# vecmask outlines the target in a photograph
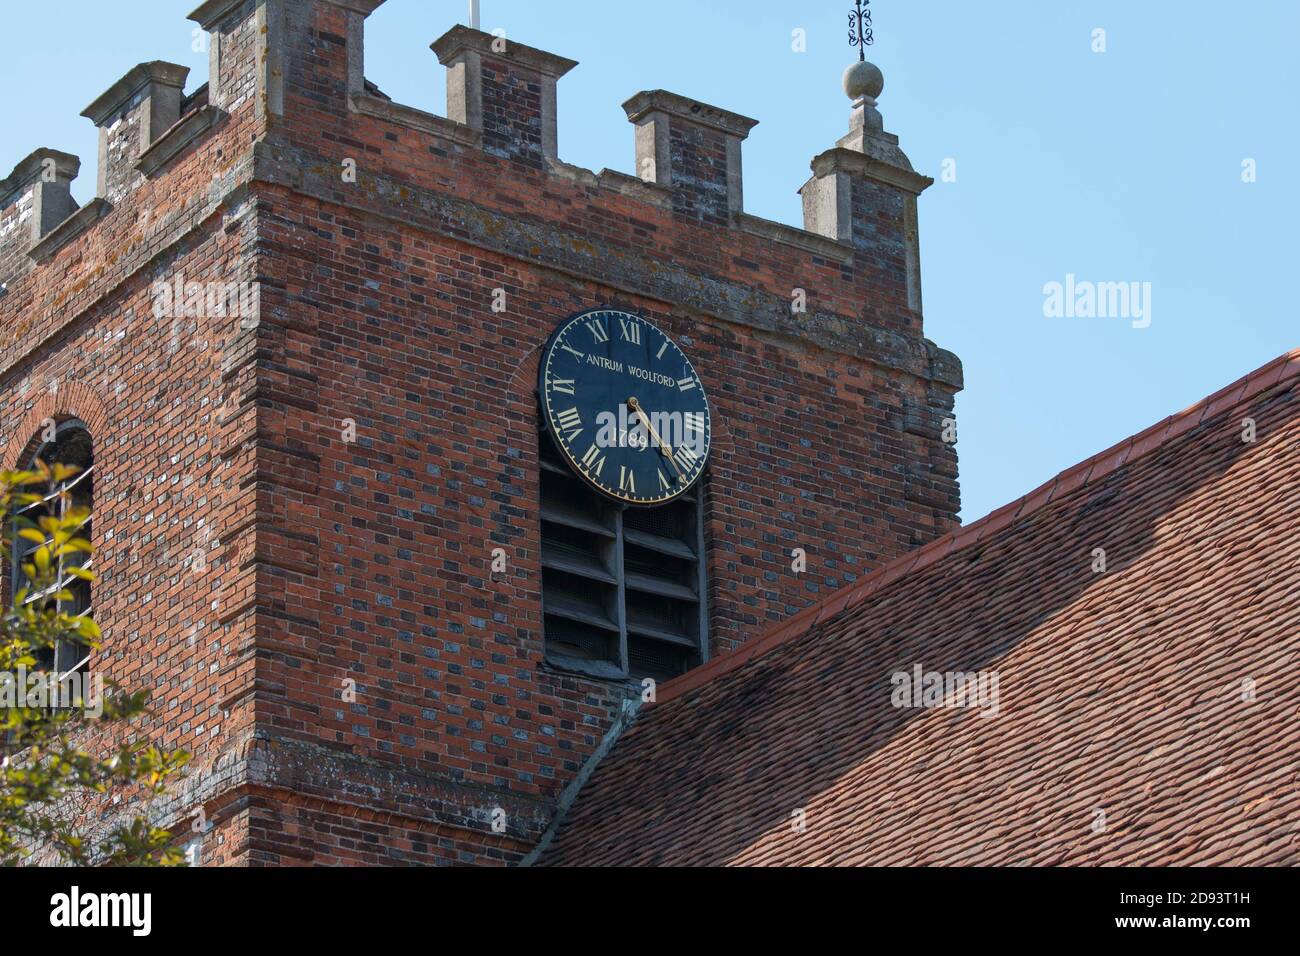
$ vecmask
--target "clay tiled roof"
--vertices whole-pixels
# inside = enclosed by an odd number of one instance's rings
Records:
[[[1024,498],[879,570],[740,649],[665,686],[594,771],[541,860],[551,864],[1300,864],[1300,682],[1300,354],[1298,350],[1060,476]],[[925,671],[996,676],[998,708],[893,706],[894,674],[911,673]],[[1254,419],[1255,441],[1243,441],[1244,418]],[[1106,570],[1094,572],[1096,548],[1104,549]]]

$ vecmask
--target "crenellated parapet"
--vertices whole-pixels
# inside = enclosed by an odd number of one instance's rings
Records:
[[[743,183],[740,145],[758,121],[663,90],[642,91],[622,104],[628,118],[635,126],[636,171],[642,179],[671,189],[674,199],[674,208],[679,214],[722,225],[730,224],[743,210]]]
[[[0,182],[0,284],[6,284],[27,269],[27,253],[78,208],[69,188],[80,170],[80,161],[76,156],[48,148],[40,148],[19,162],[12,172]]]
[[[187,67],[161,61],[155,61],[135,66],[91,103],[81,114],[92,121],[99,130],[98,196],[112,203],[120,202],[144,178],[136,166],[137,161],[180,119],[184,85],[189,72]]]
[[[539,168],[558,158],[557,81],[578,64],[574,61],[462,26],[456,26],[430,46],[447,70],[447,117],[480,134],[482,148],[493,155]]]
[[[1,237],[0,282],[27,270],[20,251],[44,262],[155,176],[165,176],[168,163],[228,113],[253,109],[255,140],[310,153],[314,127],[336,125],[311,118],[313,110],[340,122],[377,122],[430,137],[425,153],[431,174],[442,156],[470,161],[476,152],[520,175],[539,175],[587,190],[591,202],[637,200],[680,221],[745,237],[742,243],[784,245],[855,269],[856,278],[872,288],[865,316],[873,323],[920,329],[921,302],[916,198],[932,181],[914,171],[894,135],[885,131],[876,103],[884,80],[870,63],[857,64],[845,78],[853,104],[848,134],[812,160],[812,176],[801,189],[804,210],[802,229],[766,221],[745,213],[741,144],[758,121],[666,90],[641,91],[622,103],[633,130],[634,175],[582,170],[562,162],[558,154],[558,81],[577,66],[576,61],[464,26],[455,26],[431,45],[447,72],[447,106],[442,116],[392,101],[364,78],[365,21],[384,0],[207,0],[189,16],[208,32],[210,81],[188,98],[185,94],[186,68],[156,60],[133,67],[83,111],[100,130],[97,200],[78,211],[70,203],[67,158],[52,182],[43,183],[26,201],[38,203],[39,223],[24,212],[21,240],[11,225]],[[14,204],[26,166],[16,170],[0,203]],[[413,190],[425,171],[411,167]],[[846,308],[838,299],[824,304],[838,313]],[[704,248],[718,248],[718,241],[701,239]],[[813,284],[793,274],[792,284]]]

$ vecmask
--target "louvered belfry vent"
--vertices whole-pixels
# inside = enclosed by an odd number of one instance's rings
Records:
[[[625,507],[592,491],[566,465],[548,433],[539,436],[544,630],[547,661],[554,666],[600,677],[665,680],[684,673],[707,657],[707,621],[702,512],[702,482],[675,503],[649,508]]]

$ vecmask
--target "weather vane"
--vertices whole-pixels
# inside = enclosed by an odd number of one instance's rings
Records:
[[[865,61],[865,47],[873,44],[874,40],[872,22],[872,16],[869,7],[870,0],[855,0],[855,10],[849,12],[849,45],[858,47],[861,61]]]

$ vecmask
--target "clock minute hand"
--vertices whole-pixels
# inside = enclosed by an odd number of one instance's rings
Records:
[[[628,406],[638,417],[662,453],[666,457],[678,476],[679,480],[684,477],[673,456],[671,447],[662,440],[641,408],[637,399],[633,397],[627,401]]]

